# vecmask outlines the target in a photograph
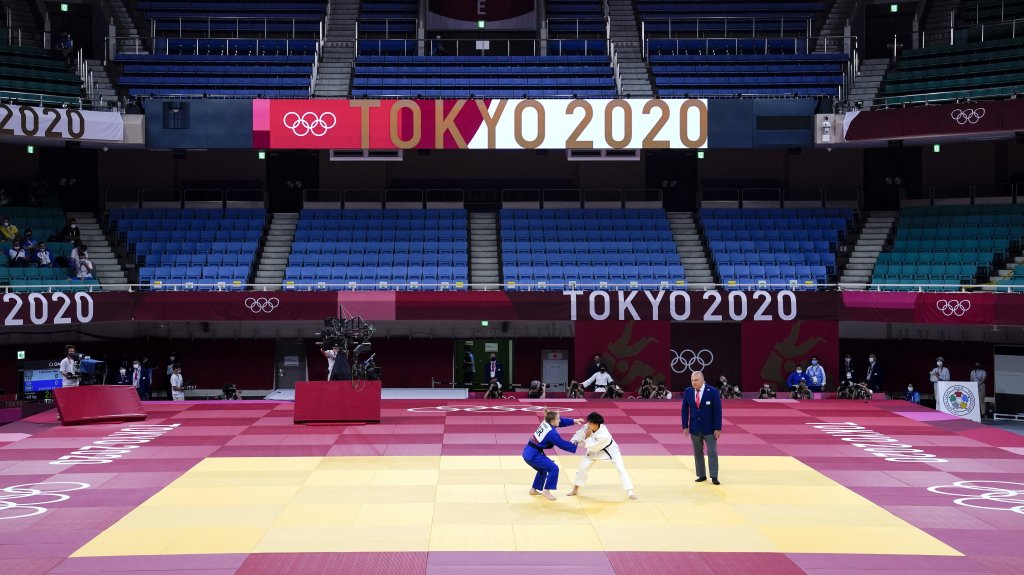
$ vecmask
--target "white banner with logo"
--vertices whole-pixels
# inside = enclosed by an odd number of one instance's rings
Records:
[[[120,113],[95,111],[43,106],[23,106],[0,103],[0,136],[17,136],[74,141],[97,141],[120,142],[124,139],[124,123]]]
[[[939,381],[935,383],[936,407],[938,411],[979,422],[981,421],[981,402],[978,382]]]

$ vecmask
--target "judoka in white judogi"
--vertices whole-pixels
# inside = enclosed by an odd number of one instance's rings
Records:
[[[610,432],[604,424],[604,418],[599,413],[593,412],[587,418],[587,423],[573,435],[571,443],[583,445],[587,451],[581,462],[573,483],[574,487],[569,496],[577,495],[579,487],[585,485],[590,469],[596,461],[610,461],[615,467],[619,474],[623,487],[627,492],[630,499],[638,499],[633,491],[633,485],[630,477],[625,467],[619,446],[615,442]]]

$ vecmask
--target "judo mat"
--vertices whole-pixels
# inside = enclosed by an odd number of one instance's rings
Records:
[[[794,401],[726,401],[724,433],[719,443],[722,485],[695,483],[690,439],[681,432],[678,402],[590,401],[552,402],[569,417],[600,411],[622,452],[640,500],[628,501],[612,465],[598,461],[578,497],[565,497],[582,456],[557,452],[561,478],[554,503],[527,493],[533,473],[519,455],[540,417],[536,403],[500,401],[385,400],[381,425],[292,425],[292,403],[270,401],[149,403],[147,422],[60,428],[51,411],[0,428],[0,574],[144,573],[208,575],[274,573],[533,573],[546,567],[572,573],[1020,573],[1024,547],[1024,437],[900,402]],[[133,431],[140,437],[130,449],[122,443]]]

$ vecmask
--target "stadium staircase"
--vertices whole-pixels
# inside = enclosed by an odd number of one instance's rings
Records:
[[[126,272],[119,262],[109,241],[93,213],[83,212],[68,213],[68,218],[75,218],[81,232],[81,242],[87,246],[90,259],[94,266],[94,276],[105,290],[121,291],[130,289],[126,286],[129,282]]]
[[[117,39],[117,52],[123,52],[127,53],[141,51],[143,50],[139,44],[139,28],[129,12],[123,0],[102,0],[101,3],[112,17],[115,28]]]
[[[98,59],[86,59],[87,69],[87,77],[82,81],[91,82],[88,93],[94,106],[103,106],[116,102],[118,98],[108,72],[102,61]]]
[[[857,4],[856,0],[836,0],[826,15],[824,23],[821,27],[815,50],[817,52],[826,52],[826,41],[827,43],[827,50],[831,52],[835,45],[834,37],[839,37],[844,35],[844,30],[852,15]]]
[[[850,91],[848,99],[851,102],[861,101],[865,107],[870,107],[877,96],[884,77],[889,67],[890,61],[886,58],[879,59],[867,59],[862,61],[856,77]]]
[[[274,213],[268,227],[266,236],[260,251],[254,283],[258,285],[267,285],[275,289],[280,288],[285,277],[285,273],[295,236],[299,215],[295,213]]]
[[[470,283],[477,289],[495,289],[500,288],[502,280],[500,273],[499,246],[497,215],[492,212],[470,212],[469,217],[469,263]]]
[[[323,98],[347,98],[350,94],[351,78],[355,57],[355,28],[359,13],[360,0],[330,0],[327,22],[327,31],[314,88],[314,97]]]
[[[705,285],[710,286],[715,283],[708,255],[692,213],[686,212],[669,212],[667,216],[674,241],[684,269],[684,277],[687,287],[694,289],[700,289]]]
[[[0,13],[10,9],[10,23],[0,19],[0,26],[6,26],[14,29],[11,44],[19,45],[17,30],[23,31],[20,40],[20,45],[29,47],[42,48],[42,37],[34,31],[41,30],[27,2],[16,0],[0,0]],[[7,30],[3,30],[4,37],[0,39],[0,43],[7,43]]]
[[[839,281],[845,289],[863,289],[869,284],[880,253],[891,237],[896,220],[897,213],[889,211],[877,211],[871,213],[865,220],[848,262],[845,267]]]
[[[607,0],[611,25],[611,41],[614,46],[617,61],[620,95],[628,97],[652,97],[654,93],[653,86],[647,64],[643,57],[643,48],[640,37],[638,20],[632,0]]]

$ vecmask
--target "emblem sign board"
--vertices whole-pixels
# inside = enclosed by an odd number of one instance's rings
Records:
[[[939,411],[981,423],[981,403],[978,383],[974,382],[953,381],[943,382],[935,382],[936,409]]]

